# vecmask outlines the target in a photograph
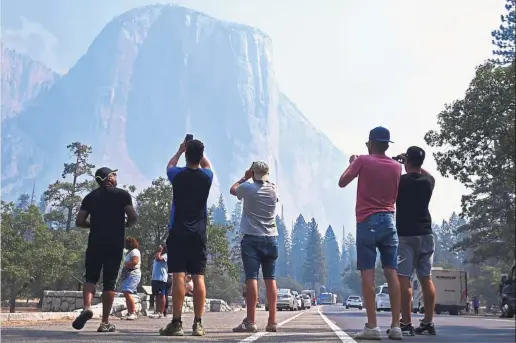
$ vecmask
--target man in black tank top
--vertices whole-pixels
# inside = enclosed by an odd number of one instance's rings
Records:
[[[137,219],[137,215],[132,203],[132,196],[126,191],[116,187],[117,183],[116,174],[117,170],[112,170],[104,166],[96,171],[95,177],[99,187],[85,196],[76,219],[76,226],[90,229],[85,261],[85,283],[83,289],[83,295],[84,309],[72,324],[73,328],[81,330],[87,321],[93,317],[93,313],[90,308],[93,297],[96,291],[96,285],[100,278],[101,269],[103,273],[103,289],[102,298],[103,308],[102,321],[97,332],[115,332],[115,326],[109,322],[109,317],[113,303],[115,286],[122,259],[125,239],[125,227],[134,225]]]

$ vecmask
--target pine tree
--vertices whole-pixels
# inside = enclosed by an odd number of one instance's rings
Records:
[[[92,150],[90,146],[77,142],[73,142],[66,147],[75,156],[75,161],[71,163],[65,163],[62,175],[62,179],[66,179],[69,175],[72,181],[62,181],[58,180],[49,186],[45,193],[45,199],[52,208],[51,213],[48,217],[50,222],[55,226],[60,227],[64,226],[68,232],[72,225],[72,221],[78,211],[84,192],[90,191],[95,181],[91,178],[81,182],[79,179],[83,176],[92,175],[92,170],[95,166],[87,162]]]
[[[276,223],[278,231],[278,235],[279,255],[276,263],[277,267],[276,270],[276,274],[280,277],[290,277],[290,266],[291,246],[291,242],[290,235],[282,218],[278,216],[276,218]]]
[[[324,285],[326,282],[326,263],[322,238],[318,230],[318,225],[313,217],[308,225],[309,228],[307,244],[305,250],[305,256],[302,274],[302,279],[305,284],[311,284],[311,289],[315,289],[317,284]]]
[[[29,194],[25,193],[24,193],[20,195],[17,200],[16,205],[17,208],[22,210],[25,211],[27,210],[30,204],[30,198]]]
[[[243,236],[241,232],[242,203],[241,201],[237,201],[231,215],[230,223],[230,230],[226,233],[228,244],[230,251],[230,260],[235,265],[236,271],[239,275],[241,280],[245,279],[244,278],[244,274],[241,253],[241,241]]]
[[[305,256],[305,251],[307,240],[308,226],[303,216],[300,214],[296,220],[292,230],[292,243],[291,256],[292,270],[293,276],[296,281],[302,281],[302,274],[303,264]]]
[[[348,233],[344,241],[344,245],[345,245],[348,256],[349,265],[355,265],[356,263],[357,258],[356,253],[356,242],[354,236],[350,233]]]
[[[242,201],[237,201],[231,215],[231,218],[229,223],[232,229],[228,231],[227,237],[229,244],[231,248],[237,245],[240,246],[241,236],[240,228],[242,213]]]
[[[221,194],[220,194],[217,206],[215,208],[213,214],[213,220],[214,224],[219,225],[226,225],[228,224],[226,207],[224,201],[223,195]]]
[[[326,271],[327,279],[326,286],[330,291],[334,291],[341,286],[341,269],[340,262],[341,258],[336,237],[335,236],[333,229],[330,224],[327,229],[324,238],[324,246],[326,262]]]

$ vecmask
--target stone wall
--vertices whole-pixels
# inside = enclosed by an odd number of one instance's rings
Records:
[[[81,311],[83,307],[82,291],[45,291],[42,304],[42,312],[66,312]],[[150,296],[142,293],[138,293],[133,296],[135,301],[137,313],[141,315],[147,315],[149,311],[150,300]],[[228,304],[222,300],[216,299],[206,299],[205,306],[205,311],[220,312],[225,312],[233,310]],[[126,304],[123,294],[117,293],[114,301],[112,314],[116,316],[122,316],[126,314]],[[97,292],[94,297],[92,303],[92,309],[94,313],[100,315],[102,307],[100,297],[102,292]],[[193,312],[193,301],[191,297],[186,297],[183,306],[183,313]],[[169,296],[169,313],[173,310],[171,309],[172,300]]]

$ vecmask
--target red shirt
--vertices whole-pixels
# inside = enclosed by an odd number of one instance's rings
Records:
[[[402,170],[401,164],[391,158],[384,155],[361,155],[351,164],[347,171],[347,175],[354,178],[358,176],[356,211],[357,224],[363,222],[372,214],[383,212],[394,212],[400,178]]]

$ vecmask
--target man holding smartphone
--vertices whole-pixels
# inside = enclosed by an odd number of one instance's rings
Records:
[[[210,168],[210,163],[204,155],[204,144],[198,140],[194,140],[192,135],[187,135],[176,153],[170,160],[167,166],[167,175],[173,189],[173,195],[169,227],[169,236],[167,240],[168,256],[168,272],[173,274],[172,295],[173,319],[165,328],[160,330],[160,336],[184,336],[181,318],[185,292],[185,274],[191,274],[194,285],[193,299],[194,303],[194,319],[192,336],[203,336],[205,332],[201,320],[204,309],[206,293],[204,278],[207,260],[207,235],[206,230],[208,219],[207,202],[213,178],[213,173]],[[186,167],[177,167],[179,159],[185,152]]]
[[[431,272],[435,247],[432,225],[432,220],[429,210],[429,205],[435,184],[435,178],[422,168],[425,157],[425,151],[419,147],[411,146],[406,153],[395,158],[404,165],[407,174],[401,175],[396,204],[396,225],[399,238],[398,257],[398,275],[401,293],[401,330],[405,333],[413,335],[414,333],[421,334],[425,332],[431,335],[437,334],[433,323],[433,316],[435,305],[435,289],[431,277]],[[412,292],[410,279],[415,270],[421,284],[425,309],[425,316],[418,327],[414,328],[411,322],[411,308]]]
[[[276,315],[277,291],[275,277],[275,267],[278,256],[278,244],[277,239],[278,233],[275,220],[278,197],[276,185],[268,181],[269,167],[265,162],[258,161],[253,163],[250,169],[245,172],[244,176],[230,188],[230,193],[244,202],[240,227],[243,235],[241,246],[241,251],[246,280],[246,288],[245,293],[246,299],[247,315],[243,322],[233,329],[233,332],[257,332],[257,326],[255,322],[258,295],[258,274],[261,267],[266,290],[269,312],[269,317],[266,331],[277,332]],[[247,181],[252,179],[252,183]]]

